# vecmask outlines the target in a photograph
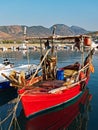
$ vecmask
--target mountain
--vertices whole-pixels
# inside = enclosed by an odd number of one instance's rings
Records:
[[[16,39],[20,37],[23,35],[23,29],[22,26],[19,26],[19,25],[12,25],[12,26],[0,26],[0,31],[1,33],[0,33],[0,37],[1,39]],[[1,34],[3,34],[1,35]],[[21,34],[21,35],[20,34]]]
[[[78,34],[83,34],[88,33],[90,32],[80,27],[76,26],[71,26],[70,28],[73,32],[73,33],[77,35]]]
[[[65,35],[69,36],[67,35],[73,35],[74,33],[71,29],[71,28],[66,25],[62,24],[56,24],[54,25],[51,27],[50,28],[51,32],[52,31],[54,26],[56,27],[56,29],[55,34],[64,36]]]
[[[27,35],[30,36],[44,36],[42,37],[47,36],[48,36],[52,33],[51,32],[49,29],[42,26],[31,26],[33,27],[28,27],[27,30]]]
[[[81,34],[85,34],[89,32],[89,31],[86,30],[80,27],[74,26],[72,26],[70,27],[64,24],[56,24],[54,25],[49,28],[48,28],[41,26],[30,26],[32,27],[22,25],[18,25],[4,26],[0,26],[0,39],[23,39],[24,31],[24,27],[28,28],[27,29],[27,36],[31,37],[36,36],[42,37],[51,35],[53,30],[54,26],[56,27],[55,32],[56,35],[60,35],[64,36],[67,35],[65,36],[72,35]]]
[[[0,31],[0,38],[10,38],[10,35],[4,32]]]

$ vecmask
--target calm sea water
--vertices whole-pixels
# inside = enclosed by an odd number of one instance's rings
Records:
[[[12,107],[13,109],[16,102],[16,99],[17,95],[16,91],[11,88],[12,89],[0,92],[0,130],[19,130],[19,128],[22,130],[26,130],[26,121],[21,110],[22,109],[21,104],[22,103],[19,103],[17,108],[16,113],[17,117],[19,117],[20,118],[15,118],[15,115],[12,116],[11,111],[12,113]],[[90,103],[90,112],[88,112],[88,114],[89,118],[86,120],[87,124],[85,129],[83,128],[79,130],[96,130],[98,129],[98,93],[98,55],[97,51],[94,55],[93,60],[93,64],[95,69],[95,73],[90,75],[92,76],[91,77],[88,85],[89,91],[93,96],[93,97]],[[8,52],[0,53],[0,62],[4,61],[3,60],[3,58],[10,58],[10,62],[11,60],[16,66],[20,64],[25,64],[32,63],[39,64],[40,56],[40,52],[36,51],[30,51],[29,53],[25,52]],[[81,61],[81,54],[78,52],[64,51],[60,51],[57,53],[58,57],[58,62],[57,66],[60,67],[64,66],[65,65],[69,65],[67,64],[73,63],[77,61]],[[76,130],[72,125],[69,130]],[[29,130],[34,130],[33,126],[32,129],[30,128],[27,129]],[[14,122],[14,123],[12,121],[13,118],[14,118]],[[19,124],[15,122],[17,122],[18,119]],[[63,127],[60,129],[63,130]],[[41,127],[40,130],[42,130]],[[12,125],[13,123],[14,125]],[[76,129],[78,130],[80,129]],[[11,114],[11,117],[10,115]]]

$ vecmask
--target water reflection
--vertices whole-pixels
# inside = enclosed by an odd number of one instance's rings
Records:
[[[88,88],[87,88],[80,97],[79,97],[73,100],[75,101],[69,103],[67,107],[66,107],[63,105],[62,107],[58,107],[58,110],[55,111],[55,109],[50,113],[49,113],[42,115],[36,117],[29,120],[25,120],[27,119],[25,118],[22,110],[19,117],[18,116],[18,121],[21,129],[24,130],[48,130],[46,129],[53,130],[87,130],[87,122],[88,122],[90,107],[91,109],[90,103],[92,95],[90,93]]]
[[[13,63],[14,63],[15,66],[23,64],[28,64],[28,60],[29,62],[29,64],[38,63],[39,63],[40,59],[40,52],[38,51],[29,51],[25,50],[27,51],[24,50],[22,51],[15,51],[11,52],[13,51],[4,52],[0,52],[0,60],[1,64],[2,62],[5,58],[7,58]]]

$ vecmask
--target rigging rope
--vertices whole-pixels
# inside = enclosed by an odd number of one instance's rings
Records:
[[[21,130],[18,123],[16,115],[16,112],[20,101],[22,97],[26,92],[25,91],[22,95],[17,97],[17,102],[14,107],[12,111],[8,114],[8,116],[1,121],[0,122],[0,127],[12,114],[12,118],[8,128],[8,130],[11,130],[11,127],[13,123],[14,120],[14,118],[16,122],[19,129],[20,130]]]

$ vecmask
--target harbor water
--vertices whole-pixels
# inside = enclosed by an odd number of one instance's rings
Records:
[[[17,94],[17,90],[11,88],[8,90],[0,91],[0,130],[36,130],[36,128],[32,126],[31,128],[31,122],[27,121],[24,116],[21,104],[20,101],[17,105],[17,108],[14,107],[17,101],[18,96]],[[87,87],[89,89],[89,93],[92,95],[92,99],[89,104],[89,110],[86,114],[87,117],[85,121],[86,121],[85,126],[82,126],[81,129],[76,129],[75,125],[71,124],[73,125],[70,124],[66,130],[97,130],[98,128],[98,89],[98,52],[95,52],[94,56],[93,57],[93,63],[95,71],[96,72],[92,73],[88,84]],[[0,63],[2,63],[4,58],[9,58],[11,62],[13,62],[15,65],[16,66],[24,64],[39,64],[40,60],[40,52],[38,51],[23,52],[21,51],[16,51],[14,52],[0,52]],[[64,51],[58,51],[57,53],[58,57],[57,62],[58,60],[57,67],[61,67],[80,61],[82,61],[81,57],[81,53],[79,52],[68,51],[62,50]],[[63,130],[65,130],[63,125],[63,127],[58,128],[58,129]],[[15,113],[12,112],[13,108]],[[41,127],[39,130],[43,130]],[[47,129],[49,130],[50,128],[49,129],[47,125]],[[81,119],[81,123],[82,125],[82,121]],[[62,125],[62,122],[58,122],[61,123]],[[36,124],[36,119],[35,122]],[[66,123],[66,120],[65,121]]]

